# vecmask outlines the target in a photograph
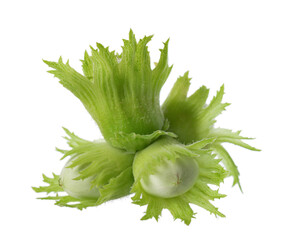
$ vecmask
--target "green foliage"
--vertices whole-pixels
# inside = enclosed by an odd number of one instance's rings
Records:
[[[53,173],[53,177],[51,178],[48,177],[43,174],[43,182],[47,183],[48,185],[49,186],[33,187],[34,191],[38,193],[44,193],[49,194],[53,192],[57,194],[51,195],[53,196],[41,197],[37,199],[46,200],[51,200],[55,201],[55,205],[60,206],[62,206],[74,208],[81,210],[88,207],[97,206],[96,201],[97,200],[91,200],[77,199],[73,197],[66,195],[59,195],[59,193],[63,193],[64,191],[59,184],[59,175],[57,175]]]
[[[155,130],[162,130],[164,126],[164,120],[163,113],[160,107],[159,98],[160,92],[163,85],[167,79],[172,67],[168,67],[168,41],[164,42],[164,47],[161,51],[160,60],[152,71],[147,44],[153,36],[145,37],[137,42],[134,33],[130,31],[129,36],[129,40],[124,40],[123,52],[119,55],[97,42],[97,49],[91,48],[91,56],[86,51],[82,63],[84,76],[70,67],[69,62],[64,64],[61,57],[58,62],[44,61],[48,66],[54,69],[49,71],[56,77],[60,79],[60,83],[77,97],[83,104],[92,117],[98,125],[105,139],[115,147],[132,151],[136,151],[141,149],[147,144],[151,144],[147,137],[141,145],[142,137],[138,138],[137,146],[131,136],[132,132],[139,136],[152,134]]]
[[[113,147],[109,144],[103,141],[94,141],[92,142],[84,140],[78,137],[74,134],[66,130],[66,132],[72,137],[67,140],[71,146],[71,150],[65,152],[62,159],[69,156],[72,158],[71,164],[69,166],[70,168],[86,166],[79,172],[81,174],[75,180],[85,179],[91,177],[95,177],[91,184],[100,187],[101,187],[109,183],[110,180],[120,174],[132,165],[134,154],[129,153],[123,150],[117,149]]]
[[[43,175],[43,181],[49,184],[48,186],[34,187],[33,188],[35,192],[39,193],[43,192],[48,194],[53,192],[57,195],[45,197],[39,199],[56,200],[56,205],[61,206],[73,207],[81,209],[91,206],[96,206],[104,202],[125,196],[129,194],[134,180],[132,172],[132,165],[134,154],[129,153],[119,149],[114,148],[107,143],[102,141],[96,142],[98,141],[93,142],[85,140],[75,135],[75,134],[64,128],[64,129],[68,136],[66,137],[68,144],[72,148],[69,150],[58,150],[64,154],[62,158],[69,157],[71,158],[70,168],[79,167],[83,170],[79,171],[79,176],[72,180],[82,180],[90,177],[94,177],[90,184],[97,187],[100,193],[100,197],[94,200],[90,199],[79,199],[66,195],[61,195],[57,194],[64,191],[59,183],[59,176],[53,173],[53,178],[49,178]]]
[[[53,176],[54,177],[50,178],[43,174],[43,182],[48,184],[48,186],[34,187],[32,187],[34,191],[38,193],[43,192],[47,193],[48,194],[53,192],[55,193],[62,192],[64,191],[60,185],[59,184],[59,176],[53,173],[52,172]]]
[[[97,124],[105,140],[87,141],[64,128],[70,150],[56,149],[63,154],[63,158],[70,158],[60,176],[53,173],[52,178],[42,175],[45,186],[33,187],[34,192],[47,194],[42,200],[53,200],[56,205],[80,209],[96,206],[108,201],[126,196],[133,193],[132,203],[147,207],[143,220],[154,218],[158,221],[163,209],[168,209],[175,219],[179,219],[188,225],[196,214],[191,207],[196,205],[217,216],[225,217],[211,202],[226,196],[212,189],[213,184],[217,189],[227,176],[233,176],[233,185],[238,184],[241,190],[238,168],[222,143],[230,143],[254,151],[260,151],[243,141],[252,139],[240,135],[240,131],[234,132],[228,129],[214,127],[217,118],[230,103],[223,103],[224,88],[223,84],[214,98],[207,104],[209,89],[203,86],[188,97],[188,92],[191,80],[188,72],[178,78],[165,102],[160,106],[159,98],[161,89],[165,83],[172,69],[168,64],[168,39],[164,44],[158,63],[152,68],[147,44],[151,41],[152,36],[147,36],[137,41],[131,29],[128,40],[123,40],[122,52],[118,54],[98,42],[89,54],[86,50],[82,62],[83,75],[79,73],[60,57],[57,62],[43,61],[53,70],[47,71],[59,79],[60,83],[79,99]],[[93,189],[95,194],[88,195]]]
[[[237,167],[227,151],[223,148],[221,144],[227,142],[255,151],[259,151],[260,150],[253,147],[242,141],[253,139],[240,136],[240,131],[236,132],[232,132],[231,130],[219,128],[214,128],[215,118],[222,113],[229,104],[230,103],[222,103],[224,92],[224,86],[222,85],[220,89],[207,106],[206,102],[210,90],[203,86],[194,93],[188,97],[187,96],[191,80],[188,76],[188,71],[184,75],[178,78],[169,95],[162,106],[165,118],[168,119],[170,126],[168,131],[175,133],[178,137],[178,140],[185,144],[189,144],[203,139],[210,138],[215,139],[213,146],[213,151],[218,154],[229,173],[234,179],[234,185],[238,184],[241,189],[239,178],[239,173]]]
[[[137,204],[141,206],[147,205],[147,209],[145,214],[142,219],[143,220],[154,218],[158,220],[161,215],[163,209],[168,209],[175,219],[181,219],[185,224],[189,225],[195,214],[190,206],[191,203],[201,207],[214,214],[217,216],[223,217],[225,216],[214,207],[210,201],[224,197],[226,196],[219,193],[218,190],[212,190],[208,184],[219,186],[220,184],[228,174],[220,164],[220,159],[216,159],[216,155],[209,149],[201,149],[213,141],[213,139],[208,139],[191,145],[185,146],[172,139],[166,139],[161,139],[142,151],[139,152],[134,161],[133,168],[133,172],[135,180],[132,190],[135,195],[132,197],[133,203]],[[142,176],[154,174],[154,171],[166,161],[170,161],[175,162],[177,158],[183,158],[185,157],[192,157],[197,161],[199,168],[199,175],[197,180],[190,190],[183,194],[176,197],[166,198],[157,197],[149,194],[143,189],[140,180]]]
[[[162,130],[157,130],[153,132],[153,133],[145,135],[135,134],[137,133],[132,133],[128,134],[119,132],[115,134],[115,138],[110,140],[112,144],[114,147],[117,143],[119,145],[121,149],[125,149],[129,152],[134,152],[137,150],[141,150],[143,149],[152,143],[160,137],[163,136],[177,137],[177,135],[171,132],[167,132]]]

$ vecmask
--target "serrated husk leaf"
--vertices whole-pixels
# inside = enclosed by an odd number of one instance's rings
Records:
[[[63,151],[65,157],[70,157],[68,168],[76,169],[80,169],[78,176],[70,180],[75,181],[82,181],[90,178],[90,188],[97,187],[99,194],[95,196],[95,199],[84,197],[80,198],[67,195],[63,195],[64,189],[61,185],[61,180],[59,175],[53,174],[53,179],[43,175],[44,182],[49,186],[33,187],[33,190],[38,193],[45,193],[51,195],[46,197],[42,197],[39,199],[51,200],[55,200],[55,204],[59,206],[63,206],[80,209],[93,206],[97,206],[107,201],[122,197],[129,195],[134,180],[131,167],[133,162],[134,154],[129,153],[119,149],[114,148],[109,144],[103,141],[88,141],[83,139],[66,129],[65,130],[68,136],[66,138],[71,149]]]
[[[259,150],[249,145],[242,140],[251,140],[253,138],[249,138],[240,136],[240,131],[236,132],[232,132],[231,130],[220,128],[214,128],[215,118],[225,110],[229,103],[222,103],[224,92],[224,86],[222,85],[220,89],[207,106],[206,101],[210,90],[203,86],[190,96],[187,96],[191,80],[188,76],[188,71],[184,75],[178,78],[169,95],[162,106],[165,118],[168,119],[170,126],[168,131],[175,133],[178,137],[176,138],[183,143],[188,144],[208,138],[216,139],[211,144],[216,144],[217,148],[213,147],[213,151],[219,155],[225,165],[226,168],[229,172],[229,176],[233,176],[234,180],[234,185],[237,184],[240,186],[238,170],[234,162],[228,153],[225,149],[221,149],[220,144],[225,142],[234,144],[250,150],[259,151]]]
[[[120,54],[110,51],[101,44],[97,42],[97,49],[91,48],[91,55],[85,52],[83,63],[83,75],[77,72],[67,63],[60,58],[58,62],[44,61],[49,67],[55,69],[48,71],[56,77],[60,79],[60,83],[77,97],[83,104],[92,117],[98,125],[106,141],[118,148],[137,151],[141,145],[151,144],[145,139],[139,138],[137,142],[130,138],[122,139],[122,137],[132,133],[139,135],[149,135],[158,130],[162,130],[165,124],[163,113],[160,106],[159,99],[160,92],[163,85],[167,79],[172,67],[168,66],[168,41],[164,42],[164,47],[161,51],[160,59],[155,68],[151,70],[151,64],[147,44],[151,40],[152,36],[146,36],[137,42],[134,33],[130,31],[129,36],[129,40],[124,40],[123,52]],[[128,148],[124,142],[130,141]],[[125,134],[116,136],[116,133]],[[145,141],[141,144],[142,139]],[[133,147],[136,142],[137,146]]]
[[[210,149],[200,149],[213,141],[213,139],[207,139],[193,146],[185,146],[179,143],[175,140],[167,137],[162,137],[162,138],[137,154],[134,161],[133,167],[133,171],[135,182],[132,188],[132,193],[136,194],[132,197],[133,203],[137,204],[141,206],[147,205],[147,209],[145,214],[142,219],[143,220],[151,218],[159,219],[163,209],[168,209],[175,219],[181,219],[185,224],[189,225],[195,214],[190,206],[191,203],[199,206],[216,215],[216,216],[225,217],[210,201],[224,197],[226,196],[219,193],[218,190],[212,190],[208,184],[212,184],[219,186],[220,184],[229,173],[220,165],[220,159],[216,159],[216,155],[212,153]],[[167,161],[176,162],[176,159],[181,158],[189,158],[187,157],[193,158],[197,162],[199,169],[198,177],[194,184],[184,193],[178,196],[165,198],[150,194],[143,187],[141,179],[145,176],[151,175],[155,173],[157,168],[163,165]]]

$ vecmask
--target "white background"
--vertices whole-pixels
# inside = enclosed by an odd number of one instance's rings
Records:
[[[1,188],[0,239],[6,239],[205,239],[289,239],[289,195],[290,188],[289,179],[289,129],[290,29],[290,1],[260,1],[254,0],[230,1],[148,1],[59,1],[12,1],[1,1],[0,8],[0,59],[1,63],[0,86],[0,119],[1,163],[0,178]],[[42,173],[59,172],[64,163],[59,161],[61,155],[55,151],[55,146],[65,147],[63,125],[80,136],[91,140],[101,137],[96,125],[78,100],[58,83],[57,79],[47,73],[48,68],[41,59],[56,61],[60,55],[69,60],[72,66],[80,71],[84,50],[97,41],[120,52],[123,38],[127,38],[130,27],[134,30],[137,38],[154,33],[154,37],[149,47],[153,61],[157,61],[163,41],[170,37],[169,62],[175,66],[160,96],[163,101],[177,77],[189,69],[192,80],[191,93],[202,85],[211,87],[211,97],[224,82],[226,92],[225,101],[233,103],[218,120],[218,126],[238,130],[242,129],[244,135],[257,138],[251,144],[263,150],[258,153],[231,146],[226,146],[239,167],[244,195],[237,187],[231,188],[232,179],[228,179],[221,187],[221,191],[229,196],[215,203],[227,217],[223,219],[214,217],[196,206],[192,206],[198,214],[189,227],[178,220],[174,221],[166,210],[158,223],[154,220],[139,221],[146,209],[132,204],[129,197],[107,203],[99,207],[81,211],[54,206],[52,202],[36,200],[37,194],[32,191],[31,186],[40,186]]]

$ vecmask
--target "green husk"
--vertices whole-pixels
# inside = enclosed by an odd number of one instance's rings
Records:
[[[95,48],[91,47],[91,53],[85,52],[82,62],[83,75],[79,73],[60,57],[58,62],[44,61],[52,70],[48,71],[59,79],[61,84],[79,99],[99,127],[105,140],[93,141],[84,140],[66,129],[69,150],[56,149],[63,154],[62,159],[69,158],[60,176],[53,173],[52,178],[42,175],[45,186],[33,187],[35,192],[48,194],[43,200],[54,200],[56,205],[80,209],[99,205],[105,202],[126,196],[133,192],[132,203],[147,207],[143,220],[151,218],[159,219],[163,209],[168,209],[175,219],[179,219],[188,225],[195,216],[191,204],[198,206],[217,216],[225,217],[213,204],[213,200],[225,197],[219,190],[213,190],[211,184],[218,188],[227,176],[233,176],[233,185],[238,184],[241,188],[238,168],[222,143],[231,143],[255,151],[260,151],[243,141],[252,139],[240,135],[240,131],[234,132],[227,129],[214,127],[216,117],[223,112],[230,103],[222,103],[224,92],[223,84],[211,101],[207,103],[209,89],[202,85],[193,95],[187,96],[190,85],[190,79],[187,72],[177,80],[165,102],[160,106],[159,97],[161,89],[170,74],[172,67],[168,65],[168,41],[166,41],[160,55],[159,62],[155,64],[155,68],[151,68],[151,62],[147,45],[153,36],[146,36],[137,42],[131,29],[129,39],[124,41],[121,55],[98,43]]]
[[[239,172],[236,165],[226,150],[222,147],[222,143],[230,143],[255,151],[260,151],[259,149],[252,147],[244,142],[242,140],[249,140],[254,138],[249,138],[240,136],[240,131],[236,132],[232,132],[231,130],[219,128],[214,128],[215,118],[222,113],[229,104],[230,103],[222,103],[224,92],[224,86],[222,85],[220,89],[207,106],[206,102],[208,97],[209,91],[205,86],[200,87],[196,92],[189,96],[187,96],[191,80],[188,76],[188,71],[184,75],[178,78],[169,95],[162,106],[165,118],[169,121],[170,126],[168,131],[175,133],[177,135],[180,142],[187,144],[207,138],[214,138],[216,139],[212,147],[213,151],[220,157],[224,165],[229,172],[229,176],[233,176],[234,180],[233,185],[238,184],[241,189],[239,178]]]
[[[226,196],[217,192],[219,190],[212,190],[207,184],[212,184],[218,186],[221,184],[228,173],[220,164],[220,159],[216,159],[216,155],[209,149],[202,149],[215,140],[211,139],[206,139],[190,145],[184,145],[169,137],[163,137],[135,155],[133,166],[134,184],[131,192],[136,194],[132,197],[133,203],[137,204],[141,206],[147,205],[146,213],[141,220],[145,220],[154,217],[157,221],[163,209],[168,209],[176,220],[178,218],[185,222],[188,226],[195,214],[189,204],[192,203],[201,207],[216,215],[216,216],[225,217],[216,207],[214,207],[210,201]],[[185,158],[183,159],[193,158],[198,165],[199,169],[199,175],[195,182],[188,191],[178,196],[167,198],[158,197],[148,193],[142,186],[141,179],[144,177],[154,174],[156,170],[166,162],[170,160],[173,164],[180,158]]]
[[[168,41],[164,42],[164,47],[161,51],[160,59],[155,68],[151,70],[151,65],[149,53],[147,47],[147,43],[151,40],[152,36],[145,37],[137,42],[134,33],[130,31],[129,36],[129,40],[124,40],[123,52],[119,55],[98,43],[96,49],[91,46],[91,56],[86,51],[82,63],[84,76],[77,72],[68,63],[64,63],[61,57],[58,62],[44,61],[48,66],[54,69],[49,71],[56,77],[60,79],[60,83],[77,97],[83,104],[92,117],[98,125],[106,141],[115,147],[131,151],[136,151],[145,147],[155,140],[155,136],[151,139],[152,134],[157,131],[158,135],[166,135],[167,133],[160,130],[166,130],[163,113],[160,106],[159,97],[161,89],[167,79],[172,67],[168,66]],[[137,136],[137,142],[132,137],[132,133]]]
[[[134,154],[112,147],[111,145],[103,141],[88,141],[78,137],[73,133],[65,129],[68,136],[66,138],[71,149],[69,150],[57,150],[64,154],[62,158],[70,157],[69,163],[67,167],[74,169],[75,168],[81,169],[78,176],[71,180],[74,181],[82,181],[90,178],[91,187],[97,188],[100,194],[94,200],[90,197],[86,198],[78,198],[67,195],[59,195],[59,193],[63,193],[65,189],[63,189],[60,183],[61,181],[59,175],[53,174],[53,178],[49,178],[44,175],[43,174],[44,182],[49,184],[48,186],[34,187],[33,189],[38,193],[43,192],[48,194],[57,193],[52,196],[44,197],[39,199],[56,200],[56,205],[62,206],[73,207],[81,209],[91,206],[96,206],[107,201],[126,196],[130,194],[131,187],[133,184],[134,180],[132,172],[132,165]]]

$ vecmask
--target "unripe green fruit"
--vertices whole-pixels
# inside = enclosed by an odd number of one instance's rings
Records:
[[[199,167],[190,151],[182,144],[170,137],[163,137],[158,140],[143,150],[137,153],[134,159],[133,172],[135,180],[139,180],[142,187],[145,192],[153,196],[164,198],[172,198],[183,194],[192,188],[198,177]]]
[[[78,167],[70,168],[69,165],[71,164],[71,160],[66,163],[66,164],[62,170],[60,175],[59,182],[60,185],[67,194],[73,197],[80,199],[97,199],[100,195],[99,191],[96,187],[91,185],[91,181],[93,180],[93,177],[90,177],[83,180],[74,180],[75,178],[79,176],[79,171],[80,171],[85,167]]]
[[[165,198],[169,198],[174,197],[181,195],[189,190],[194,184],[198,176],[198,166],[194,159],[188,157],[176,159],[176,162],[167,161],[164,165],[158,167],[155,173],[147,177],[143,177],[140,181],[143,188],[146,192],[154,196]]]

